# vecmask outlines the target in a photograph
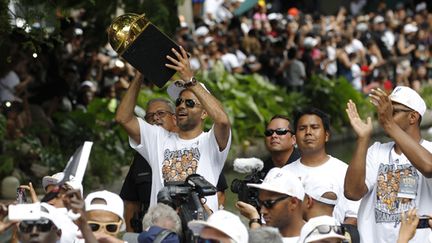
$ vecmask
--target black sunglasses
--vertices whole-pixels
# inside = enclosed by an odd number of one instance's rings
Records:
[[[288,133],[288,132],[294,135],[294,134],[291,130],[284,128],[279,128],[277,129],[269,129],[265,130],[264,135],[267,137],[272,136],[275,132],[278,135],[284,135]]]
[[[405,109],[393,109],[393,111],[392,115],[394,116],[398,113],[403,112],[413,112],[413,110]]]
[[[183,102],[185,103],[186,107],[190,108],[194,108],[196,104],[197,105],[201,105],[197,103],[192,99],[187,99],[177,98],[175,103],[176,107],[180,106]]]
[[[33,227],[37,227],[37,231],[42,232],[47,232],[51,230],[54,224],[53,223],[53,222],[47,219],[43,219],[45,220],[31,221],[24,221],[20,222],[19,227],[20,232],[26,233],[30,233],[33,229]]]
[[[331,225],[320,225],[316,227],[304,238],[306,239],[315,232],[319,231],[317,232],[320,234],[327,234],[331,232],[332,230],[336,233],[343,236],[345,235],[345,230],[343,226]]]
[[[275,204],[290,197],[291,196],[285,195],[287,196],[283,196],[273,200],[265,200],[263,201],[259,200],[259,205],[262,206],[266,207],[267,209],[271,209]]]

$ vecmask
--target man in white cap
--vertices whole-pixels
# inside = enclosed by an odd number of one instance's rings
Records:
[[[64,172],[60,172],[56,173],[51,176],[44,176],[42,180],[42,184],[43,188],[47,194],[51,192],[53,190],[59,190],[58,194],[55,197],[43,198],[47,200],[46,202],[53,206],[57,208],[64,208],[63,199],[66,192],[72,189],[79,190],[82,195],[83,191],[83,188],[81,183],[75,180],[73,176],[71,176],[70,180],[65,182],[65,184],[60,187],[57,187],[57,184],[62,180],[64,176]]]
[[[275,167],[268,172],[262,184],[246,184],[250,187],[259,188],[259,197],[260,211],[267,226],[271,226],[279,229],[279,231],[283,237],[283,242],[287,243],[289,242],[296,243],[299,237],[301,228],[303,227],[304,223],[302,216],[302,201],[305,195],[303,187],[300,181],[295,175],[290,172],[277,167]],[[239,201],[236,205],[244,216],[245,216],[250,220],[249,224],[251,228],[254,228],[261,224],[260,216],[257,210],[251,205]]]
[[[336,219],[330,216],[324,215],[326,216],[320,216],[312,218],[302,227],[300,238],[298,242],[301,243],[316,243],[320,242],[331,243],[339,243],[344,242],[341,240],[345,240],[344,231],[342,226],[340,226]]]
[[[208,221],[197,220],[189,221],[188,226],[192,231],[195,235],[199,236],[204,239],[216,240],[221,243],[248,243],[248,232],[245,226],[241,221],[239,217],[230,212],[224,210],[220,210],[209,216]]]
[[[412,208],[417,207],[419,215],[430,214],[432,211],[431,196],[432,180],[432,143],[423,139],[420,130],[420,123],[426,111],[426,106],[424,101],[417,92],[408,87],[397,86],[390,95],[379,89],[373,90],[370,96],[371,102],[377,109],[379,123],[386,133],[393,141],[386,143],[375,142],[372,146],[368,148],[372,132],[372,122],[370,116],[365,123],[359,116],[355,105],[351,100],[347,105],[347,112],[352,126],[357,136],[357,145],[347,171],[345,182],[345,196],[353,200],[362,200],[358,215],[358,227],[362,242],[396,242],[400,225],[401,214]],[[423,242],[428,236],[430,229],[418,229],[411,242]]]
[[[91,228],[93,232],[102,232],[102,233],[114,236],[118,236],[119,233],[125,230],[125,224],[123,216],[124,208],[122,199],[116,194],[105,190],[91,193],[85,198],[85,205],[86,215],[87,221]]]
[[[46,203],[41,203],[40,206],[41,207],[40,218],[36,220],[24,220],[19,223],[18,230],[18,237],[20,242],[25,243],[29,242],[36,243],[52,243],[59,242],[62,234],[62,230],[61,217],[65,217],[62,213],[58,212],[56,208]]]
[[[315,175],[310,175],[303,179],[302,183],[303,183],[305,194],[303,201],[303,218],[306,222],[311,218],[324,215],[332,216],[334,208],[338,201],[339,187],[337,183],[334,179],[329,176],[320,175],[319,173]]]
[[[155,205],[157,201],[157,194],[162,188],[165,183],[183,181],[188,175],[197,173],[201,175],[212,184],[216,185],[228,153],[231,142],[231,127],[229,119],[220,102],[206,90],[204,86],[196,80],[192,71],[186,51],[180,47],[181,53],[172,48],[175,58],[167,56],[171,64],[165,64],[169,68],[178,71],[181,80],[174,83],[167,89],[171,98],[175,100],[177,125],[179,129],[177,133],[171,133],[158,126],[151,125],[142,119],[135,116],[133,110],[139,93],[141,82],[138,78],[134,80],[123,98],[116,113],[116,120],[123,126],[130,137],[130,145],[140,153],[149,163],[152,169],[152,188],[150,206]],[[209,196],[206,201],[210,209],[214,211],[218,209],[217,196]],[[211,118],[214,124],[208,133],[203,130],[204,122],[207,116]]]

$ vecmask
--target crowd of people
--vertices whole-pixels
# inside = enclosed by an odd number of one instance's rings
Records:
[[[129,144],[136,152],[135,159],[119,195],[105,190],[93,192],[84,197],[82,183],[62,172],[41,179],[45,196],[37,197],[32,184],[18,186],[30,192],[31,204],[1,205],[0,239],[25,242],[200,242],[271,242],[432,242],[432,208],[428,200],[432,197],[432,143],[422,138],[420,125],[427,106],[418,92],[421,86],[429,82],[432,16],[423,2],[411,11],[399,6],[392,10],[381,4],[375,13],[361,14],[361,6],[355,16],[342,8],[335,17],[304,14],[294,7],[286,13],[266,13],[265,5],[257,5],[250,18],[238,17],[231,14],[240,1],[224,1],[197,23],[194,32],[183,22],[175,38],[180,47],[167,56],[166,67],[176,71],[181,79],[170,84],[166,90],[171,100],[159,98],[148,101],[145,116],[138,115],[136,111],[138,94],[143,84],[142,76],[110,51],[87,54],[83,46],[82,31],[75,25],[65,28],[65,37],[69,38],[62,54],[65,59],[58,65],[61,70],[44,69],[34,72],[35,64],[29,65],[30,59],[17,50],[11,68],[0,80],[1,101],[8,103],[8,139],[21,137],[22,129],[37,113],[45,126],[50,126],[50,116],[57,111],[83,110],[95,95],[103,95],[112,100],[111,110],[116,113],[115,119],[129,135]],[[234,73],[259,72],[273,82],[288,87],[289,91],[302,92],[304,86],[316,73],[330,77],[344,77],[358,90],[368,94],[378,116],[378,123],[392,141],[386,143],[376,142],[369,148],[372,132],[372,118],[361,118],[353,101],[347,101],[346,112],[358,140],[351,161],[342,161],[327,153],[326,144],[330,138],[330,117],[323,111],[312,107],[288,116],[275,114],[266,125],[264,142],[271,157],[265,161],[261,181],[247,184],[257,205],[239,200],[235,205],[239,213],[224,211],[225,200],[223,192],[227,187],[223,174],[223,168],[231,146],[232,128],[227,112],[221,103],[194,75],[198,70],[206,71],[221,68]],[[182,208],[175,202],[162,201],[160,194],[168,185],[177,189],[167,196],[185,194],[189,201]],[[187,188],[211,185],[200,191],[181,191],[186,180]],[[62,82],[55,82],[56,90],[39,88],[53,84],[53,72]],[[419,215],[429,215],[425,225],[418,229]],[[209,118],[213,125],[209,131],[204,131],[204,121]],[[43,56],[36,64],[42,66],[52,61]],[[238,215],[243,215],[248,220],[248,228]]]

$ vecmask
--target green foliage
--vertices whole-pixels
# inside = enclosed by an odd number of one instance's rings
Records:
[[[286,89],[277,86],[271,83],[258,74],[244,75],[233,75],[227,72],[222,72],[218,74],[212,73],[204,73],[197,76],[222,103],[227,112],[233,127],[232,131],[234,143],[237,144],[257,137],[261,137],[265,128],[265,122],[269,120],[273,115],[278,114],[291,115],[294,110],[298,107],[304,107],[306,100],[300,93],[287,93]],[[211,124],[207,124],[208,129]]]
[[[426,85],[424,86],[423,86],[420,93],[423,98],[425,101],[427,108],[430,109],[432,108],[432,85]]]
[[[95,99],[90,104],[86,112],[80,110],[76,110],[68,113],[62,113],[57,115],[57,125],[58,129],[55,133],[61,138],[60,145],[64,150],[63,154],[71,155],[85,140],[94,142],[90,158],[90,175],[98,177],[98,180],[103,183],[111,182],[114,177],[119,173],[120,166],[128,164],[131,160],[132,155],[132,151],[129,147],[126,133],[119,125],[114,122],[114,113],[110,112],[107,108],[109,100],[103,99]]]
[[[360,114],[364,116],[371,116],[374,110],[370,103],[363,94],[355,90],[349,82],[344,78],[330,79],[320,76],[313,76],[311,80],[307,84],[305,88],[305,95],[308,99],[307,104],[320,109],[330,115],[332,128],[338,131],[344,126],[349,126],[349,121],[345,111],[347,102],[351,99],[355,103]]]

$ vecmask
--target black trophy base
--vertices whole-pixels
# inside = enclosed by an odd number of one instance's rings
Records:
[[[175,73],[176,71],[166,67],[165,64],[171,62],[165,57],[168,55],[175,57],[171,50],[173,48],[180,52],[179,46],[172,40],[162,32],[154,25],[150,23],[147,27],[127,49],[122,55],[123,58],[143,74],[145,78],[160,88],[164,86]]]

